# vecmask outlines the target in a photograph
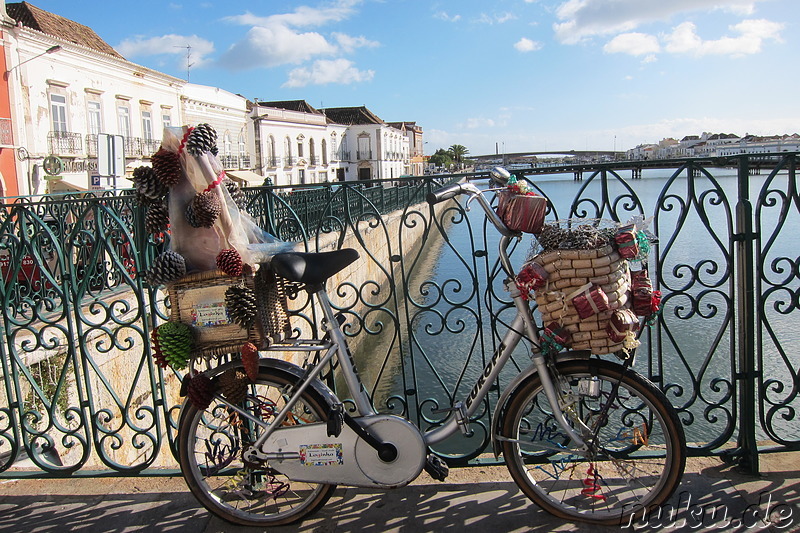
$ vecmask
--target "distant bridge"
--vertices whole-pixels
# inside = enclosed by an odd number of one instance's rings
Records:
[[[664,168],[678,168],[689,162],[693,162],[698,166],[736,168],[744,155],[740,155],[675,159],[609,160],[580,161],[565,163],[535,163],[531,161],[525,166],[519,159],[515,161],[510,158],[513,154],[504,154],[509,157],[503,164],[513,173],[519,175],[531,175],[565,173],[573,173],[575,181],[583,179],[583,174],[599,171],[621,171],[630,170],[632,178],[641,178],[643,169]],[[780,162],[781,157],[785,154],[774,154],[767,153],[748,155],[747,159],[749,163],[748,174],[760,174],[762,169],[770,169]],[[499,164],[500,160],[486,158],[475,166]],[[582,152],[576,151],[571,153],[612,155],[616,152]],[[692,172],[698,172],[696,167]]]
[[[539,156],[573,156],[580,159],[597,159],[608,158],[612,160],[623,158],[627,152],[614,151],[592,150],[547,150],[545,151],[536,151],[496,154],[479,155],[477,156],[469,155],[468,158],[478,163],[501,162],[506,164],[515,160],[521,160],[528,159]]]

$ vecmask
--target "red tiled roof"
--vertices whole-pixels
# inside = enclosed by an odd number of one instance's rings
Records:
[[[320,111],[316,109],[304,100],[291,100],[289,101],[271,101],[269,102],[257,101],[256,105],[287,110],[307,113],[320,114]]]
[[[358,107],[325,108],[321,110],[329,120],[335,123],[344,125],[367,124],[384,124],[383,120],[370,111],[364,106]]]
[[[6,3],[6,9],[9,16],[24,26],[103,53],[111,55],[120,59],[125,59],[94,32],[91,28],[34,6],[27,2]]]

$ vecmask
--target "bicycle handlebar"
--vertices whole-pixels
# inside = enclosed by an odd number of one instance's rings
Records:
[[[502,236],[510,236],[517,235],[517,233],[509,229],[496,213],[489,203],[480,189],[472,183],[458,183],[445,186],[435,191],[428,193],[426,199],[429,204],[433,205],[452,198],[461,194],[469,194],[470,200],[476,199],[486,213],[487,218],[495,227]],[[501,169],[507,174],[506,169]]]

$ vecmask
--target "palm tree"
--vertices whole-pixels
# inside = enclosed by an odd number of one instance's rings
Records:
[[[453,144],[448,150],[448,151],[456,164],[457,168],[462,169],[464,157],[470,152],[465,146],[457,144]]]

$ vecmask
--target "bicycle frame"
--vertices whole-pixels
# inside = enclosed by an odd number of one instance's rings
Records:
[[[530,343],[533,365],[541,377],[545,393],[554,411],[553,415],[561,428],[581,449],[587,449],[584,441],[566,419],[561,409],[562,401],[551,376],[544,354],[540,351],[538,330],[533,320],[529,303],[524,299],[513,281],[514,272],[507,250],[513,239],[519,239],[521,234],[510,231],[496,214],[480,190],[471,183],[461,185],[461,192],[470,194],[470,201],[476,199],[484,210],[488,219],[502,235],[499,245],[499,256],[501,265],[507,277],[505,285],[514,302],[517,312],[508,330],[465,400],[456,402],[451,408],[452,414],[445,423],[422,434],[425,446],[431,446],[444,440],[459,430],[468,435],[469,418],[476,413],[480,405],[520,341],[525,337]],[[258,451],[275,429],[281,425],[302,394],[319,375],[324,367],[335,357],[340,365],[341,373],[358,412],[362,416],[377,415],[360,377],[349,350],[346,339],[325,289],[314,294],[322,311],[330,341],[299,341],[294,351],[317,351],[325,353],[316,364],[311,367],[304,380],[296,385],[289,400],[270,425],[231,405],[234,410],[266,429],[252,446]],[[278,351],[293,351],[292,347],[282,345],[271,349]]]

